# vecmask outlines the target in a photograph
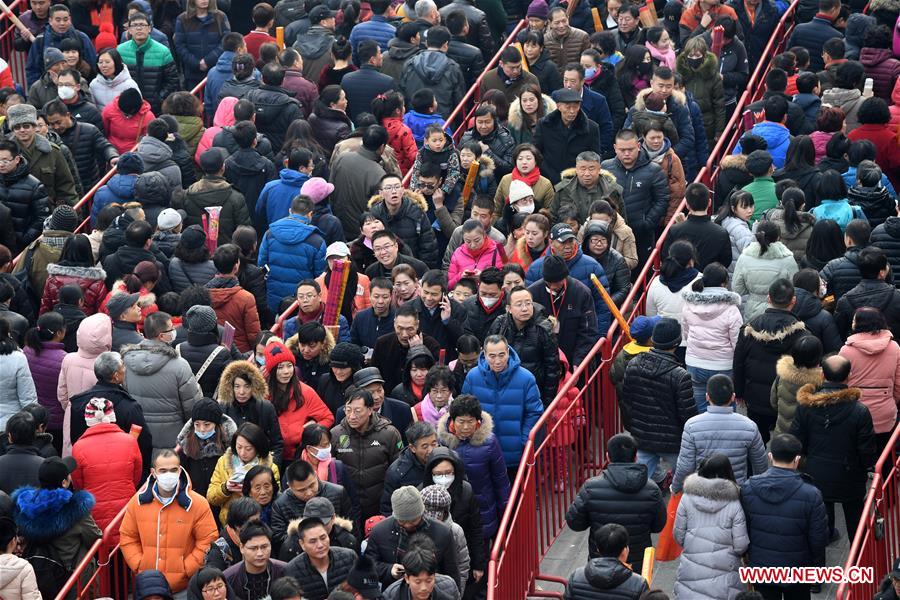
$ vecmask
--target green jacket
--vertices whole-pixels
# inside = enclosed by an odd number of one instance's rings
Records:
[[[680,54],[676,60],[676,70],[682,76],[686,90],[691,92],[701,111],[709,148],[713,148],[716,140],[723,132],[727,121],[725,109],[725,99],[723,81],[719,74],[718,61],[714,53],[708,52],[705,59],[699,68],[694,70],[687,63],[686,53]]]
[[[775,192],[775,184],[774,179],[770,176],[756,178],[750,183],[744,186],[742,190],[749,192],[753,197],[755,204],[754,212],[751,218],[751,223],[754,223],[760,219],[764,213],[770,209],[775,208],[778,204],[777,198]]]
[[[133,39],[119,45],[117,49],[124,63],[128,66],[131,76],[138,84],[142,95],[151,105],[155,114],[159,114],[160,104],[169,94],[180,89],[180,84],[178,71],[170,50],[160,43],[150,38],[140,47]]]
[[[73,174],[59,146],[51,142],[43,136],[36,135],[30,148],[23,147],[20,143],[16,142],[22,154],[28,162],[30,172],[44,185],[53,207],[63,204],[74,206],[79,199]]]

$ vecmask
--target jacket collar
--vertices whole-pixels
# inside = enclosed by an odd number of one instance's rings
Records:
[[[189,493],[190,489],[190,481],[184,468],[181,468],[178,488],[174,500],[180,507],[186,511],[191,509],[193,500]],[[144,485],[138,492],[137,498],[139,504],[144,505],[153,503],[156,499],[155,495],[153,490],[156,484],[156,477],[151,474],[146,481]]]

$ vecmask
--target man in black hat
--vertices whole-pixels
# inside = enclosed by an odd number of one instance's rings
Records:
[[[553,329],[557,336],[559,347],[565,354],[570,364],[576,365],[583,361],[599,337],[598,326],[594,302],[590,290],[582,283],[569,275],[569,270],[565,260],[560,255],[552,254],[545,258],[542,269],[542,277],[527,288],[531,293],[534,301],[544,307],[548,317],[552,317]]]
[[[625,423],[626,427],[638,443],[637,462],[647,465],[648,475],[664,489],[668,487],[677,462],[684,426],[688,419],[697,414],[690,374],[678,362],[675,353],[681,342],[681,327],[678,321],[672,318],[662,318],[654,327],[652,338],[654,348],[637,356],[627,364],[623,386],[623,396],[619,399],[631,416],[630,423]],[[661,459],[665,459],[671,470],[667,472],[659,468]]]
[[[553,99],[557,104],[557,109],[551,112],[539,121],[535,131],[534,144],[541,152],[544,158],[540,171],[555,185],[560,182],[562,172],[575,164],[577,155],[586,151],[598,152],[601,146],[599,128],[596,122],[591,121],[581,109],[582,97],[578,91],[564,88],[553,92]]]
[[[412,422],[412,415],[409,405],[397,399],[385,395],[385,381],[377,367],[366,367],[356,372],[353,377],[353,385],[367,391],[374,397],[374,412],[379,414],[389,420],[394,427],[400,432],[404,444],[408,443],[404,433]],[[340,423],[345,415],[345,408],[342,404],[337,410],[335,422]]]
[[[107,303],[107,311],[113,323],[111,350],[117,352],[125,345],[136,344],[140,343],[144,338],[136,329],[142,318],[141,308],[138,303],[140,297],[140,293],[115,293]]]

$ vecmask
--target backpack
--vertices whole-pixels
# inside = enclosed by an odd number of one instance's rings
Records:
[[[43,598],[55,598],[71,577],[74,571],[73,565],[65,565],[50,545],[42,544],[32,544],[28,543],[24,557],[31,564],[34,570],[39,589]]]

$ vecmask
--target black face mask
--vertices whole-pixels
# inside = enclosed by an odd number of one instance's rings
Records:
[[[704,61],[704,57],[694,58],[689,58],[686,59],[688,66],[695,70],[701,67]]]

